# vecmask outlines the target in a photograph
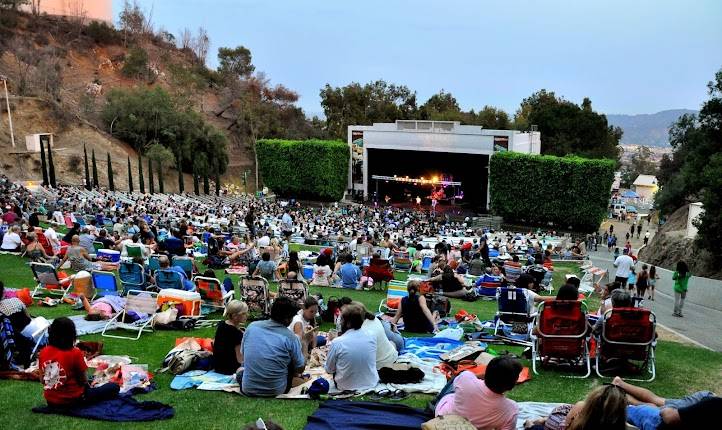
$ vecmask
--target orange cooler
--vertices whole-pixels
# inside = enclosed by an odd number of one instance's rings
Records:
[[[180,290],[176,289],[161,289],[158,295],[157,302],[159,307],[166,303],[171,302],[180,305],[179,312],[179,316],[201,316],[201,295],[197,292]]]

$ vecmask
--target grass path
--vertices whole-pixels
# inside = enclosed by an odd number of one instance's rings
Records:
[[[169,387],[173,375],[159,374],[155,378],[158,389],[149,394],[138,396],[139,400],[155,400],[174,405],[177,416],[171,420],[149,423],[131,423],[121,425],[125,429],[236,429],[261,417],[275,421],[288,430],[302,429],[306,422],[306,417],[317,408],[317,401],[299,400],[254,399],[220,392],[204,392],[196,390],[172,391]],[[706,389],[719,391],[722,372],[722,354],[672,342],[660,341],[657,348],[658,366],[658,377],[653,383],[644,385],[663,396],[674,397],[696,390]],[[83,429],[91,427],[99,429],[122,428],[119,424],[94,422],[78,419],[32,414],[30,408],[43,404],[42,389],[39,383],[0,380],[1,417],[3,429]],[[102,340],[105,344],[104,354],[131,355],[137,363],[147,363],[150,369],[157,369],[166,353],[173,347],[176,338],[189,335],[200,337],[213,337],[215,329],[207,328],[191,332],[173,331],[157,331],[151,335],[146,334],[138,341],[103,338],[99,335],[84,336],[89,340]],[[573,402],[582,399],[589,390],[603,381],[593,377],[583,380],[563,378],[551,370],[514,389],[508,397],[520,401]],[[30,269],[21,258],[0,254],[0,279],[9,287],[32,287],[33,283]],[[324,297],[347,295],[366,304],[369,309],[376,310],[385,293],[377,291],[356,291],[311,287],[311,293],[321,292]],[[491,318],[496,310],[495,302],[478,301],[473,303],[453,300],[453,308],[457,310],[463,308],[485,320]],[[49,318],[76,313],[65,304],[54,308],[30,307],[31,313]],[[402,403],[423,408],[432,397],[428,395],[412,395]],[[565,274],[577,270],[570,266],[558,266],[555,274],[554,284],[559,286]],[[500,347],[496,349],[520,353],[520,348]],[[589,304],[591,309],[595,309],[598,302]]]

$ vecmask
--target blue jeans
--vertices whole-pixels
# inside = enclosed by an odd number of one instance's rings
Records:
[[[384,328],[387,339],[391,341],[394,345],[398,353],[404,349],[405,343],[404,339],[400,333],[393,331],[389,322],[384,320],[380,320]]]
[[[715,394],[709,391],[699,391],[684,397],[680,399],[666,399],[664,406],[670,408],[679,409],[691,406],[707,398],[716,396]]]

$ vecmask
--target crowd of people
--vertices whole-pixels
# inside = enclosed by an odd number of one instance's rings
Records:
[[[172,267],[172,256],[192,254],[203,247],[208,263],[249,265],[249,273],[271,280],[303,278],[303,259],[288,247],[292,241],[323,241],[334,244],[315,257],[310,285],[358,289],[368,286],[358,263],[359,254],[381,258],[380,249],[391,259],[397,252],[409,256],[412,271],[419,270],[425,259],[432,260],[425,281],[412,280],[407,283],[408,296],[402,299],[390,321],[376,316],[361,303],[343,296],[333,319],[335,328],[324,334],[319,333],[317,319],[321,311],[318,299],[309,296],[301,305],[283,296],[273,300],[269,318],[248,324],[249,305],[234,299],[225,305],[223,321],[216,328],[214,348],[215,371],[235,377],[244,396],[273,397],[307,381],[303,374],[313,349],[326,346],[325,371],[332,376],[333,391],[367,391],[379,383],[379,370],[394,364],[405,344],[397,326],[402,320],[407,332],[432,333],[438,330],[439,312],[421,291],[428,283],[445,297],[475,299],[475,288],[467,282],[466,274],[493,276],[501,284],[521,291],[532,310],[538,302],[550,300],[578,300],[578,278],[559,288],[556,297],[537,294],[539,280],[520,269],[524,265],[550,267],[557,258],[581,258],[602,239],[596,234],[566,246],[545,239],[554,235],[543,233],[498,233],[473,229],[467,220],[455,220],[391,207],[344,206],[308,207],[293,201],[277,202],[247,197],[201,198],[190,196],[136,195],[62,187],[53,195],[41,199],[2,177],[0,181],[0,206],[4,208],[2,250],[21,253],[31,260],[69,266],[73,270],[116,270],[117,264],[98,260],[96,243],[127,256],[129,246],[141,248],[140,264],[152,254],[159,255],[160,268],[186,273],[181,267]],[[623,429],[629,422],[644,430],[660,428],[692,428],[710,418],[721,399],[710,393],[696,393],[687,399],[666,400],[617,378],[611,385],[594,389],[583,402],[556,408],[550,416],[526,423],[530,429]],[[522,367],[518,360],[504,355],[489,362],[483,381],[470,372],[462,372],[441,391],[433,408],[436,415],[459,414],[480,429],[514,429],[518,412],[517,404],[505,396],[515,385]],[[118,385],[106,383],[101,390],[88,388],[82,355],[75,346],[76,334],[71,319],[57,317],[50,326],[48,345],[40,352],[40,370],[44,376],[45,398],[50,405],[86,404],[118,396]],[[626,251],[614,262],[618,269],[615,281],[599,288],[604,298],[599,312],[633,305],[626,288],[634,284],[641,295],[654,292],[655,268],[642,267],[641,274],[631,281],[633,262]],[[17,298],[4,298],[0,303],[0,311],[18,333],[30,322],[27,310]],[[93,319],[108,319],[123,305],[102,299],[91,302],[80,296],[79,303]],[[681,315],[689,270],[682,263],[674,276],[680,290],[674,313]],[[70,227],[62,239],[51,224]],[[52,223],[45,229],[38,229],[43,215]],[[42,234],[51,251],[37,238]],[[56,378],[61,370],[65,376],[62,382]],[[31,357],[19,357],[25,366]],[[215,277],[213,270],[204,275]]]

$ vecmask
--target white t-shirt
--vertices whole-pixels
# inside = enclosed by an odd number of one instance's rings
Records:
[[[398,357],[398,352],[393,344],[388,339],[386,336],[385,330],[381,322],[376,317],[372,320],[365,319],[361,330],[365,330],[372,334],[376,337],[377,348],[376,353],[376,368],[379,369],[386,367],[394,363]]]
[[[22,241],[20,237],[16,232],[8,231],[3,237],[2,244],[0,247],[4,250],[16,250],[22,245]]]
[[[257,244],[258,247],[261,248],[270,246],[270,237],[267,235],[265,235],[258,239]]]
[[[634,265],[634,261],[630,256],[626,255],[621,255],[615,259],[614,266],[618,268],[616,272],[616,277],[628,278],[631,272],[631,269]]]
[[[379,379],[376,367],[376,337],[364,329],[356,330],[351,329],[333,341],[328,354],[325,368],[327,372],[334,375],[334,384],[337,391],[352,390],[361,391],[374,388],[378,383]]]
[[[293,317],[292,321],[289,325],[288,327],[295,335],[294,328],[297,323],[301,323],[302,327],[301,328],[301,332],[302,334],[306,332],[307,327],[309,326],[309,322],[304,319],[302,313],[304,312],[300,309],[297,314]]]
[[[325,265],[323,266],[319,266],[314,264],[313,269],[313,278],[311,284],[321,286],[329,286],[330,277],[331,277],[333,273],[329,266]]]
[[[58,238],[57,234],[54,229],[51,228],[53,227],[48,227],[43,233],[48,241],[52,244],[54,244],[58,242]]]

